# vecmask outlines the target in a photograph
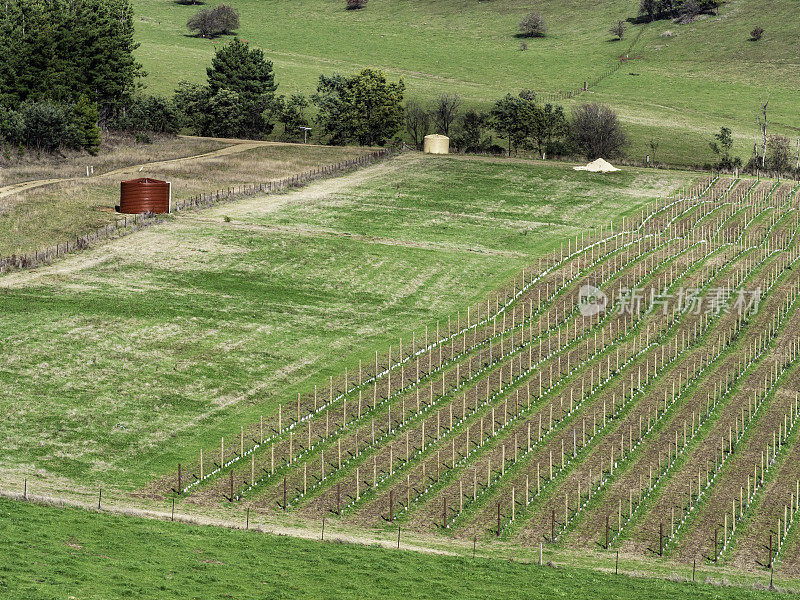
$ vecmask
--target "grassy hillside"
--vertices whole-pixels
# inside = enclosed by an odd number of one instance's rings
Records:
[[[48,268],[0,277],[0,300],[3,306],[0,384],[0,407],[10,415],[0,426],[4,476],[18,481],[37,472],[49,483],[59,480],[137,488],[240,426],[241,421],[272,413],[278,402],[307,391],[398,339],[448,316],[485,297],[564,238],[594,224],[637,211],[641,204],[688,182],[688,174],[633,169],[607,175],[576,172],[562,164],[544,165],[521,161],[406,156],[285,195],[249,199],[194,213],[180,213],[173,220],[62,261]]]
[[[631,599],[641,598],[738,600],[792,596],[732,587],[722,587],[598,573],[587,569],[537,567],[504,560],[433,555],[346,544],[326,543],[221,528],[193,526],[48,507],[1,500],[0,518],[6,524],[0,547],[6,559],[0,569],[0,591],[8,599],[137,597],[142,598],[366,598],[429,598],[434,592],[438,599],[571,597],[577,600],[604,598]]]
[[[660,142],[656,159],[677,164],[695,164],[712,158],[707,143],[722,124],[731,127],[737,137],[737,151],[747,160],[757,131],[755,119],[759,99],[769,97],[774,130],[795,135],[800,125],[795,90],[800,79],[800,65],[794,44],[800,31],[796,0],[782,0],[771,3],[768,11],[756,0],[732,0],[721,7],[719,17],[703,17],[687,26],[664,21],[648,25],[630,25],[623,42],[612,41],[608,29],[614,21],[635,16],[638,3],[632,0],[597,3],[586,0],[552,0],[535,6],[545,15],[549,29],[547,37],[527,40],[528,50],[521,52],[516,23],[532,6],[519,0],[467,1],[440,0],[436,2],[373,0],[362,11],[345,11],[343,2],[331,0],[306,0],[290,10],[278,0],[238,0],[233,3],[241,13],[240,36],[263,49],[274,64],[281,93],[313,93],[319,73],[352,72],[367,66],[379,67],[407,82],[407,96],[428,99],[442,92],[459,93],[469,105],[484,107],[507,92],[525,88],[553,92],[574,89],[608,70],[640,34],[626,65],[576,101],[603,100],[619,109],[633,138],[630,155],[641,160],[649,150],[650,138]],[[152,93],[170,93],[180,79],[202,81],[215,46],[225,39],[211,41],[188,36],[184,23],[198,8],[178,5],[169,0],[136,0],[138,55],[148,72],[147,85]],[[766,28],[764,40],[748,42],[749,32],[756,23]],[[672,37],[661,36],[670,29]]]

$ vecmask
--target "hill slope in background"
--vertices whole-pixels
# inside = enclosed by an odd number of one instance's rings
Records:
[[[800,129],[800,101],[794,92],[800,79],[800,57],[796,44],[800,28],[798,0],[773,0],[766,6],[759,0],[731,0],[720,9],[718,16],[704,16],[684,26],[666,20],[642,26],[629,23],[624,41],[613,41],[608,29],[616,20],[634,17],[639,4],[634,0],[615,0],[599,3],[582,0],[548,0],[535,6],[547,17],[548,37],[527,40],[528,51],[521,51],[521,41],[516,35],[518,21],[532,6],[521,0],[467,1],[371,0],[364,10],[348,12],[338,0],[307,0],[290,6],[280,0],[236,0],[232,3],[241,13],[240,37],[264,49],[275,67],[280,93],[313,93],[319,73],[352,72],[371,65],[406,80],[408,98],[430,99],[443,92],[459,93],[469,105],[486,106],[501,95],[524,88],[553,92],[575,89],[608,71],[635,41],[628,60],[620,69],[571,103],[588,100],[606,101],[621,112],[633,139],[629,154],[641,160],[648,152],[651,138],[660,143],[655,159],[676,164],[695,164],[713,160],[707,143],[722,124],[735,130],[738,154],[746,161],[758,134],[756,118],[760,98],[770,98],[771,131],[796,136]],[[150,92],[168,94],[180,80],[202,81],[213,51],[225,38],[212,41],[188,36],[185,23],[198,7],[179,5],[170,0],[136,0],[138,55],[149,74],[146,82]],[[761,42],[749,41],[749,33],[756,24],[767,30]]]

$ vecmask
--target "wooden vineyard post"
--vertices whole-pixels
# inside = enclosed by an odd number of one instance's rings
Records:
[[[234,477],[233,472],[231,469],[230,476],[230,502],[233,502],[234,492]]]
[[[718,546],[718,528],[715,528],[714,543],[715,549],[714,558],[714,562],[717,562]]]
[[[497,530],[496,534],[499,538],[501,531],[501,511],[500,504],[498,501],[497,506]]]
[[[659,528],[659,556],[662,557],[663,555],[663,523],[660,523]]]
[[[770,532],[769,541],[769,552],[768,567],[772,567],[773,554],[772,549],[772,535]]]
[[[336,502],[337,507],[336,509],[337,515],[341,515],[341,483],[337,483],[337,487]]]
[[[177,488],[177,492],[180,496],[181,493],[182,487],[182,480],[181,465],[182,464],[178,463],[178,469]]]
[[[446,497],[443,497],[443,528],[447,529],[447,501]]]
[[[393,520],[393,490],[390,490],[389,499],[389,521],[392,522]]]
[[[400,549],[400,544],[401,528],[399,524],[398,529],[397,548],[398,549]]]
[[[555,541],[555,509],[552,510],[551,521],[551,542],[554,543]]]
[[[607,551],[609,548],[609,543],[610,521],[610,515],[607,515],[606,522],[606,540],[605,547]]]
[[[284,476],[283,483],[283,510],[286,511],[287,509],[287,478],[288,477]]]

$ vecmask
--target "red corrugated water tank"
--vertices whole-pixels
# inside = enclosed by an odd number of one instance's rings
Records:
[[[121,182],[121,186],[119,212],[130,214],[153,213],[170,213],[170,184],[164,181],[147,178],[141,178],[133,180]]]

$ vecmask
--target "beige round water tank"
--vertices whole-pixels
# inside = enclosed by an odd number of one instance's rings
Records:
[[[437,154],[449,154],[449,137],[437,134],[424,136],[424,153]]]

